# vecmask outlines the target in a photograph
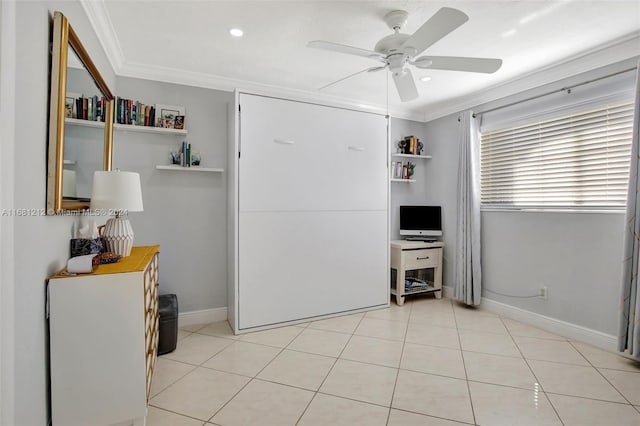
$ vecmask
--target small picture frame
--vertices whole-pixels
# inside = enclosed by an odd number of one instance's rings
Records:
[[[77,108],[77,99],[81,98],[83,95],[79,93],[71,92],[67,92],[65,99],[65,118],[79,118]]]
[[[75,111],[76,107],[76,103],[75,98],[66,96],[65,101],[65,118],[76,118]]]
[[[184,115],[176,115],[174,119],[174,128],[177,129],[184,129]]]
[[[156,127],[171,128],[176,128],[175,126],[176,116],[182,116],[182,128],[184,128],[184,124],[185,108],[181,106],[173,106],[156,104],[155,108],[156,110]]]

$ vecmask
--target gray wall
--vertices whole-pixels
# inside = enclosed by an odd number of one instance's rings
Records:
[[[457,120],[457,115],[450,115],[428,123],[424,125],[427,144],[431,147],[429,151],[433,158],[430,162],[425,178],[429,184],[427,190],[427,199],[431,204],[442,206],[443,240],[445,244],[443,252],[444,259],[443,264],[443,286],[453,286],[456,232],[457,187],[458,161],[458,138],[459,124]]]
[[[423,159],[415,160],[415,183],[391,183],[391,201],[390,205],[391,231],[391,239],[399,239],[399,205],[438,205],[442,206],[443,241],[445,242],[443,268],[443,285],[452,285],[453,279],[453,258],[455,239],[455,231],[457,192],[458,125],[457,116],[453,115],[428,123],[424,123],[392,118],[391,123],[391,151],[395,152],[396,144],[403,136],[414,135],[419,138],[424,145],[423,155],[432,155],[433,159]]]
[[[483,292],[483,297],[612,335],[616,335],[620,292],[622,245],[624,214],[607,213],[503,212],[486,211],[482,213],[483,282],[485,288],[505,294],[524,296],[537,294],[539,286],[548,286],[548,301],[537,298],[521,299]]]
[[[60,10],[66,15],[110,87],[115,87],[115,76],[81,6],[75,1],[55,2],[17,2],[16,30],[17,50],[16,70],[15,141],[7,142],[15,145],[14,208],[45,209],[47,151],[48,89],[48,49],[50,18],[54,10]],[[47,425],[47,407],[48,365],[45,312],[45,279],[62,268],[68,258],[70,231],[74,218],[67,216],[46,217],[42,216],[14,218],[15,254],[14,268],[15,274],[14,324],[15,328],[15,416],[15,425]]]
[[[400,239],[399,230],[399,205],[420,205],[426,203],[428,191],[427,192],[428,184],[425,179],[426,171],[431,165],[432,160],[426,159],[410,160],[416,164],[413,177],[416,181],[415,183],[395,182],[391,182],[390,213],[390,239]],[[424,123],[400,119],[391,118],[390,131],[390,148],[392,153],[397,152],[397,143],[406,136],[412,135],[420,139],[425,145],[423,152],[424,155],[431,155],[431,147],[428,141],[425,144],[424,131]],[[391,161],[401,161],[406,162],[407,159],[400,157],[391,157]]]
[[[483,297],[543,315],[612,335],[617,334],[618,305],[620,282],[624,213],[505,212],[483,211],[481,215],[482,225],[482,241]],[[426,200],[443,206],[443,224],[445,247],[443,285],[453,286],[457,199],[458,139],[459,128],[456,115],[451,115],[424,124],[425,139],[430,147],[429,152],[434,157],[426,171],[425,182],[435,183],[426,186]],[[532,90],[476,109],[480,111],[502,103],[506,103],[606,74],[629,65],[627,62]],[[548,286],[548,299],[507,297],[488,292],[490,290],[515,296],[536,295],[541,286]],[[416,200],[425,200],[425,195],[420,194]]]
[[[177,293],[180,313],[227,306],[226,288],[227,222],[226,173],[190,172],[157,170],[154,166],[169,164],[169,152],[178,149],[183,139],[192,144],[192,151],[200,151],[203,166],[227,169],[227,103],[234,101],[232,93],[138,79],[117,77],[117,95],[149,104],[184,106],[186,111],[185,126],[189,133],[187,137],[115,130],[113,167],[140,173],[145,211],[129,214],[135,234],[134,245],[160,244],[160,294]]]

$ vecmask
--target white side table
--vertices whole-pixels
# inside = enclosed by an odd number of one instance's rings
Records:
[[[397,305],[403,305],[407,295],[427,293],[434,293],[439,300],[442,296],[442,272],[443,242],[430,242],[399,240],[392,240],[391,245],[391,258],[390,265],[391,269],[396,271],[395,276],[395,282],[391,282],[391,294],[395,296]],[[412,286],[404,286],[407,278],[411,281]],[[433,269],[432,275],[428,272]],[[429,277],[426,280],[420,277]]]

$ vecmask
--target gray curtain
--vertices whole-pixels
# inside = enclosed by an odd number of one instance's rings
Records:
[[[480,145],[479,120],[473,118],[471,110],[462,114],[460,118],[459,135],[458,189],[457,198],[458,202],[456,231],[455,278],[454,298],[468,305],[479,305],[481,298],[481,278],[480,215],[480,157],[479,153]]]
[[[640,160],[639,140],[640,80],[640,63],[636,72],[635,104],[629,181],[626,216],[625,224],[621,306],[620,325],[618,339],[618,348],[620,352],[628,351],[629,355],[640,360],[640,299],[638,291],[638,279],[640,255],[640,198],[637,193],[640,189],[640,177],[638,173]]]

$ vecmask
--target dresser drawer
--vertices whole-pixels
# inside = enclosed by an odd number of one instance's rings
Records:
[[[434,249],[408,250],[403,253],[405,257],[404,265],[405,269],[433,268],[438,266],[441,249],[436,248]]]

